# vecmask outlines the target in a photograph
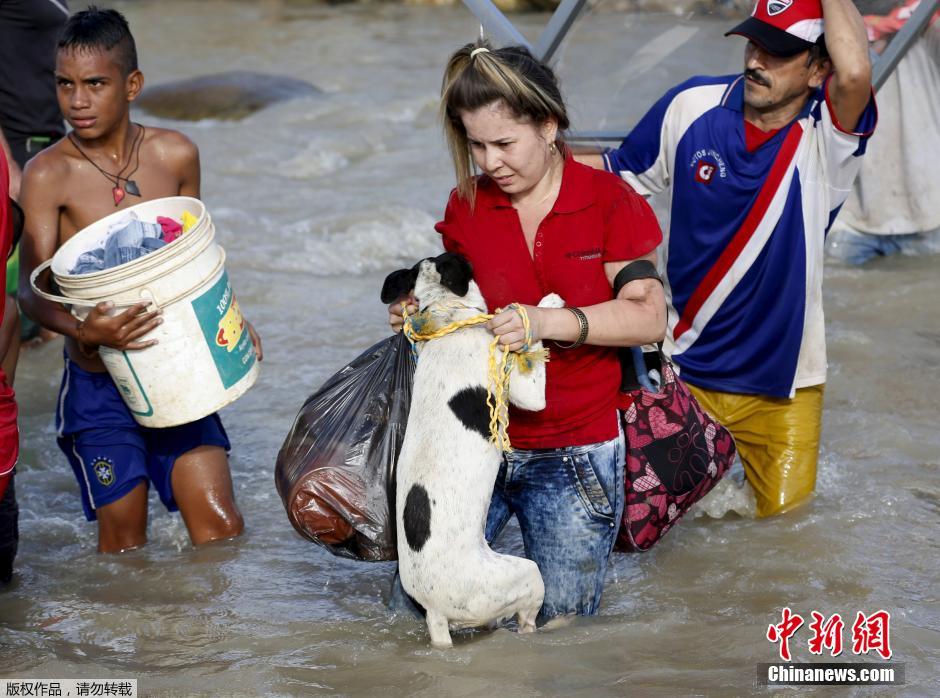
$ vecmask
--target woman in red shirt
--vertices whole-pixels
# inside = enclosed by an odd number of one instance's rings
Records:
[[[666,313],[662,284],[649,278],[629,282],[615,299],[611,288],[616,274],[633,260],[655,261],[655,250],[663,236],[648,204],[618,177],[575,163],[559,135],[570,125],[554,73],[522,47],[493,48],[481,44],[464,46],[450,58],[442,88],[442,118],[458,180],[438,229],[447,250],[467,257],[490,311],[516,303],[525,304],[533,340],[553,340],[546,378],[546,408],[538,413],[511,409],[509,435],[514,451],[505,455],[490,504],[486,535],[491,542],[514,513],[519,521],[527,556],[538,564],[546,589],[540,620],[567,614],[591,615],[597,612],[607,565],[624,505],[624,446],[616,409],[620,375],[616,347],[654,343],[664,337]],[[510,351],[521,350],[525,337],[522,321],[515,309],[499,313],[486,325]],[[553,291],[565,300],[567,308],[536,308],[539,299]],[[398,331],[402,321],[399,302],[390,306],[390,323]]]

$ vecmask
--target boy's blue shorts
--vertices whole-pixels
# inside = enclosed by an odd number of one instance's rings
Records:
[[[181,455],[200,446],[211,445],[230,450],[230,444],[220,418],[214,414],[192,423],[161,429],[144,428],[135,422],[109,375],[85,371],[67,357],[59,395],[56,422],[59,446],[71,464],[80,488],[86,517],[90,522],[96,519],[96,509],[122,498],[141,482],[153,484],[169,512],[178,509],[172,494],[171,476],[174,463]]]

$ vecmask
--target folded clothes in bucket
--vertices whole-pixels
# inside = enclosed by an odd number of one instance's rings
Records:
[[[184,234],[188,232],[199,221],[196,217],[188,211],[184,211],[181,216],[182,228]]]
[[[196,217],[184,210],[182,223],[171,218],[159,216],[156,223],[142,222],[133,211],[109,225],[108,237],[103,247],[92,249],[81,254],[70,271],[71,275],[81,275],[106,270],[134,260],[158,249],[174,241],[187,231],[196,221]]]
[[[183,234],[183,227],[179,222],[171,218],[161,216],[157,216],[157,223],[161,226],[162,230],[163,240],[168,244],[172,242]]]
[[[75,275],[79,275],[91,273],[104,270],[105,266],[104,258],[105,254],[104,248],[98,248],[82,253],[78,258],[74,267],[70,270],[70,274]]]
[[[141,222],[133,212],[126,217],[119,220],[109,227],[109,236],[106,243],[104,263],[106,269],[120,265],[138,258],[164,245],[162,238],[162,229],[160,224]]]

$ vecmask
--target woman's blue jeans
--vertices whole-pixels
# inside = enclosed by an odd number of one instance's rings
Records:
[[[564,614],[594,615],[599,608],[608,561],[615,542],[625,502],[624,485],[625,445],[622,436],[609,441],[588,445],[555,449],[517,450],[505,455],[497,477],[486,523],[486,540],[493,542],[513,514],[518,518],[526,556],[538,565],[545,587],[545,598],[538,619],[543,620]]]
[[[594,444],[556,449],[516,450],[505,455],[496,479],[486,526],[486,540],[492,544],[513,514],[518,518],[526,556],[538,565],[545,587],[544,603],[539,615],[540,622],[565,614],[592,615],[598,612],[608,561],[615,542],[625,502],[624,485],[625,444],[623,436],[608,441]],[[390,603],[392,610],[414,607],[402,589],[396,573]]]

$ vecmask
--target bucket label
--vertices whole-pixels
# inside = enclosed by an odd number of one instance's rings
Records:
[[[154,410],[131,362],[130,357],[127,352],[102,352],[101,356],[107,367],[109,372],[123,399],[131,412],[136,416],[149,417],[153,415]]]
[[[256,359],[251,338],[228,280],[227,271],[213,286],[200,296],[192,301],[192,306],[198,320],[223,385],[226,390],[239,382],[251,369]]]

